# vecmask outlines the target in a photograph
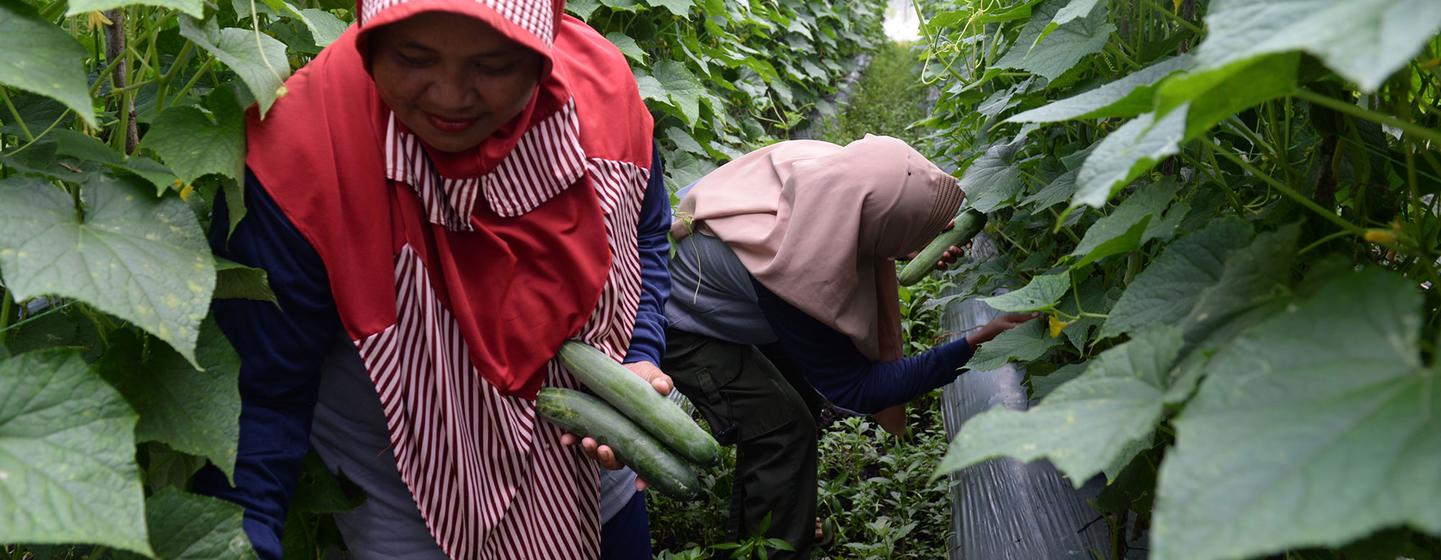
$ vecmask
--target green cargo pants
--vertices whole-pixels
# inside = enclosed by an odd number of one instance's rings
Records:
[[[667,352],[661,368],[672,377],[677,388],[698,408],[721,444],[736,445],[736,467],[730,512],[729,534],[735,540],[754,535],[768,513],[772,519],[765,536],[783,539],[795,547],[795,552],[775,551],[769,557],[777,559],[809,558],[814,539],[817,493],[817,439],[815,417],[821,403],[818,395],[790,366],[776,349],[736,344],[674,329],[667,329]]]

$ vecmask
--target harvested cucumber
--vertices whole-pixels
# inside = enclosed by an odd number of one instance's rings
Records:
[[[537,413],[546,420],[573,434],[589,437],[611,448],[619,460],[633,469],[651,486],[668,495],[683,498],[693,497],[699,493],[700,485],[696,474],[687,464],[649,434],[605,402],[584,393],[568,389],[547,387],[540,390],[537,396]]]
[[[719,455],[719,443],[676,404],[658,393],[645,381],[597,349],[578,341],[568,341],[562,345],[558,355],[564,365],[588,388],[662,443],[691,461],[702,465],[714,463]]]
[[[914,284],[924,278],[934,269],[941,257],[950,247],[963,245],[983,229],[987,221],[987,215],[973,209],[967,209],[955,219],[953,228],[943,232],[934,239],[903,268],[898,278],[900,284],[906,286]]]

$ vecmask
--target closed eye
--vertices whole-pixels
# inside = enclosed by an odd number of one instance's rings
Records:
[[[415,68],[423,68],[428,67],[434,64],[434,59],[427,57],[423,57],[409,56],[405,54],[397,52],[396,55],[399,60],[406,65]]]

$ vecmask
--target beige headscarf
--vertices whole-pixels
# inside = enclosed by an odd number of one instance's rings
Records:
[[[762,285],[803,312],[851,338],[859,350],[871,360],[899,359],[899,312],[893,259],[920,248],[937,234],[956,213],[964,196],[955,179],[896,138],[869,135],[844,147],[820,141],[797,140],[778,143],[747,154],[709,173],[681,201],[671,235],[678,241],[695,229],[718,237],[733,250],[746,268]]]

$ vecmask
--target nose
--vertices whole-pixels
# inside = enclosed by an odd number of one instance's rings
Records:
[[[478,100],[478,94],[463,70],[458,68],[451,68],[439,73],[426,90],[426,100],[428,105],[437,109],[457,111],[472,107]]]

